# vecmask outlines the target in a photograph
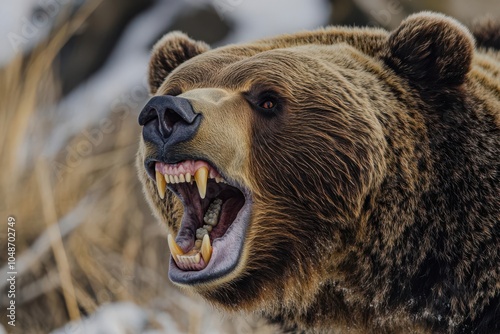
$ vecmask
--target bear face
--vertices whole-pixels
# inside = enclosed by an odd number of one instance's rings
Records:
[[[144,127],[137,163],[146,195],[157,217],[169,226],[170,277],[173,282],[197,293],[226,310],[257,310],[290,330],[327,331],[337,329],[353,332],[407,331],[454,332],[495,328],[499,295],[499,197],[500,136],[499,63],[493,54],[476,52],[472,35],[459,23],[440,14],[424,13],[409,17],[392,33],[377,29],[331,28],[210,50],[209,46],[179,33],[168,34],[155,45],[150,65],[150,90],[155,96],[142,111],[138,121]]]

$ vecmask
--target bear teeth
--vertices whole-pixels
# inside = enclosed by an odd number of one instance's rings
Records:
[[[186,161],[181,163],[172,165],[157,162],[155,167],[156,173],[156,184],[158,193],[161,199],[164,199],[166,190],[166,185],[169,184],[191,183],[196,182],[197,187],[201,198],[204,199],[206,194],[207,182],[209,178],[214,180],[218,183],[227,183],[214,168],[210,167],[207,163],[200,161]]]
[[[204,167],[200,167],[195,173],[194,178],[195,178],[197,187],[201,198],[204,199],[206,194],[207,183],[208,177],[208,168]]]
[[[178,257],[184,255],[184,253],[180,247],[175,241],[172,235],[170,233],[167,238],[167,240],[170,252],[172,256],[176,262],[178,261]]]
[[[213,249],[210,242],[210,238],[209,238],[208,234],[204,234],[206,235],[203,237],[201,248],[201,254],[203,258],[204,262],[208,264],[210,260],[212,253]]]
[[[200,270],[199,266],[204,264],[199,262],[203,258],[206,264],[211,256],[212,251],[212,247],[209,240],[208,235],[203,241],[201,246],[202,250],[197,249],[193,249],[187,253],[184,253],[182,249],[178,245],[171,234],[169,234],[167,239],[169,248],[173,259],[180,268],[187,269]]]
[[[166,185],[167,183],[163,175],[158,171],[156,171],[156,180],[157,188],[159,195],[161,199],[164,199],[166,191]]]
[[[212,230],[218,223],[222,205],[222,200],[217,197],[210,205],[207,211],[204,216],[204,220],[205,224],[203,227],[196,229],[196,238],[195,247],[201,247],[201,242],[204,238],[204,236],[209,234]]]
[[[202,258],[204,262],[203,267],[210,261],[213,250],[210,240],[209,234],[218,223],[222,206],[222,199],[216,198],[209,206],[204,216],[204,221],[206,224],[196,230],[196,236],[195,245],[192,250],[185,254],[175,241],[172,235],[170,233],[167,239],[170,251],[171,254],[174,260],[180,268],[185,269],[199,270],[200,262]],[[196,268],[192,266],[196,264]]]
[[[207,211],[204,216],[204,222],[209,225],[213,227],[217,225],[219,220],[220,210],[221,212],[222,200],[218,198],[217,197],[210,205]]]
[[[198,253],[194,255],[186,255],[178,256],[178,261],[181,265],[184,264],[184,265],[197,264],[199,263],[201,258],[200,253]]]
[[[204,234],[203,240],[196,240],[201,242],[199,248],[195,247],[192,250],[185,254],[175,241],[172,235],[170,233],[167,240],[171,255],[178,267],[184,270],[200,270],[204,268],[209,262],[213,251],[213,247],[211,245],[210,239],[208,234]],[[203,258],[203,262],[201,261]]]

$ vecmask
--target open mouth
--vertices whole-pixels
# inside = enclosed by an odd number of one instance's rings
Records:
[[[192,284],[205,283],[224,276],[233,271],[236,267],[240,258],[250,215],[251,203],[250,191],[230,181],[226,181],[216,168],[204,161],[198,160],[187,160],[174,164],[156,162],[154,167],[157,187],[160,198],[164,198],[167,187],[179,198],[184,207],[184,211],[180,228],[175,240],[172,235],[167,236],[171,255],[169,275],[172,281],[181,284]]]

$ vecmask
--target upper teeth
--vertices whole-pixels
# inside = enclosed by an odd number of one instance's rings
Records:
[[[165,195],[166,189],[166,183],[167,183],[164,177],[157,171],[156,172],[156,180],[157,188],[160,198],[163,199]]]
[[[201,198],[204,199],[206,194],[207,181],[208,177],[208,168],[204,167],[200,167],[195,173],[194,177],[196,181],[197,187]]]
[[[171,169],[173,173],[169,173],[168,167],[167,170],[164,174],[157,169],[156,172],[156,183],[158,192],[161,199],[165,198],[166,186],[168,183],[175,184],[182,183],[186,182],[192,184],[193,180],[193,175],[189,172],[182,173],[180,169]],[[227,183],[213,168],[210,169],[206,166],[200,166],[194,173],[194,181],[195,181],[201,198],[204,199],[206,195],[207,184],[208,178],[212,178],[218,183],[222,182]]]

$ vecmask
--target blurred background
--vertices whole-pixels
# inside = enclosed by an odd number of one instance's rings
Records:
[[[454,16],[466,24],[485,14],[500,15],[500,3],[496,0],[453,0],[431,1],[400,0],[41,0],[4,1],[0,3],[0,211],[0,288],[0,333],[275,333],[276,329],[255,316],[221,314],[199,298],[185,295],[170,283],[167,276],[168,254],[165,228],[155,220],[143,199],[141,187],[136,177],[134,162],[140,130],[136,120],[139,112],[148,99],[146,72],[150,49],[159,37],[170,30],[181,30],[193,37],[217,46],[328,25],[369,25],[393,29],[408,14],[422,10],[435,10]],[[8,325],[8,283],[7,226],[9,216],[15,217],[16,301],[15,327]]]

